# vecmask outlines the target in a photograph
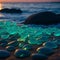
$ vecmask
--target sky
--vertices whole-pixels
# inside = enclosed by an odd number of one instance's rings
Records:
[[[0,2],[60,2],[60,0],[0,0]]]

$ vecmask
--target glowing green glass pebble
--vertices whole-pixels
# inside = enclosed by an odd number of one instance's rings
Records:
[[[4,21],[0,21],[0,28],[2,25],[3,27],[5,22]]]
[[[1,35],[2,40],[3,39],[6,39],[10,36],[8,35]]]
[[[1,38],[4,39],[5,39],[9,38],[9,33],[8,32],[5,32],[1,33]]]
[[[60,29],[58,30],[53,34],[56,36],[60,36]]]
[[[42,41],[37,39],[36,38],[31,36],[29,40],[28,41],[29,44],[35,44],[39,45],[42,44]]]
[[[10,27],[11,25],[11,21],[6,21],[5,23],[6,27]]]
[[[21,48],[26,44],[23,43],[19,43],[18,47]]]
[[[49,35],[45,33],[43,33],[39,36],[41,36],[40,40],[43,42],[44,42],[48,41],[49,37]]]
[[[27,44],[23,46],[23,50],[32,50],[33,49],[32,45],[28,44]]]
[[[14,25],[13,27],[10,27],[6,30],[11,34],[17,34],[17,29]]]

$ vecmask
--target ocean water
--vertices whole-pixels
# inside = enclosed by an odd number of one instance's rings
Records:
[[[24,12],[21,14],[10,14],[4,13],[0,13],[0,20],[12,20],[17,22],[21,22],[25,20],[26,19],[28,19],[26,18],[33,14],[46,11],[52,11],[58,14],[60,13],[60,3],[0,3],[1,7],[0,5],[0,8],[18,8],[22,10]]]

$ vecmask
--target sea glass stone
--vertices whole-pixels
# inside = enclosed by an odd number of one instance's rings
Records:
[[[21,48],[26,44],[24,43],[19,43],[18,47]]]
[[[56,36],[60,36],[60,29],[58,30],[56,30],[54,34]]]
[[[1,38],[4,39],[10,38],[9,37],[9,33],[7,32],[2,32],[1,34]]]
[[[23,50],[33,50],[33,46],[29,44],[27,44],[23,46]]]
[[[29,44],[37,45],[35,44],[40,45],[42,44],[42,41],[35,38],[36,37],[31,36],[29,40],[28,41]]]
[[[45,43],[44,42],[43,46],[48,47],[53,49],[58,47],[56,43],[52,41],[49,41]]]

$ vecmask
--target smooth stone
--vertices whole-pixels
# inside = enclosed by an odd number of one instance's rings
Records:
[[[60,23],[60,17],[59,19],[60,15],[58,17],[58,14],[53,13],[55,12],[46,11],[45,12],[41,12],[36,14],[34,14],[28,17],[23,23],[26,24],[33,24],[40,25],[40,24],[44,25],[48,25]]]
[[[7,45],[7,43],[1,43],[0,46],[2,47],[6,47]]]
[[[25,50],[16,49],[15,53],[13,54],[18,58],[24,58],[29,57],[31,53],[29,52],[31,51]]]
[[[52,49],[48,47],[39,47],[37,50],[38,53],[40,54],[51,55],[53,53],[53,49]]]
[[[14,46],[14,47],[18,46],[19,43],[16,41],[12,41],[7,44],[9,46]]]
[[[23,46],[23,50],[33,50],[33,49],[32,45],[28,44]]]
[[[1,32],[1,37],[2,39],[6,39],[9,38],[9,33],[5,31],[3,32]]]
[[[15,49],[15,47],[13,46],[7,46],[6,49],[8,51],[14,51]]]
[[[52,48],[53,49],[58,47],[56,43],[52,41],[49,41],[43,44],[43,46],[50,48]]]
[[[20,35],[18,34],[13,34],[9,36],[11,38],[8,40],[13,41],[14,41],[18,39],[19,37],[20,39]]]
[[[57,39],[56,42],[56,44],[60,46],[60,39]]]
[[[21,14],[23,12],[19,9],[14,8],[8,9],[10,8],[5,8],[1,10],[0,11],[2,13],[7,13],[14,14],[12,13],[17,14],[15,13]]]
[[[18,47],[20,48],[24,48],[22,47],[26,44],[22,43],[19,43]]]
[[[32,60],[46,60],[47,58],[47,56],[43,54],[33,54],[32,56]]]
[[[0,39],[0,43],[7,43],[7,39],[2,39],[1,41]]]
[[[7,46],[7,41],[3,40],[0,40],[0,46],[3,47]]]
[[[3,58],[1,59],[6,58],[10,56],[10,52],[9,52],[5,50],[0,50],[0,59]]]
[[[34,37],[30,37],[30,40],[28,40],[28,43],[34,45],[41,45],[42,43],[42,41],[40,40],[38,40]]]

